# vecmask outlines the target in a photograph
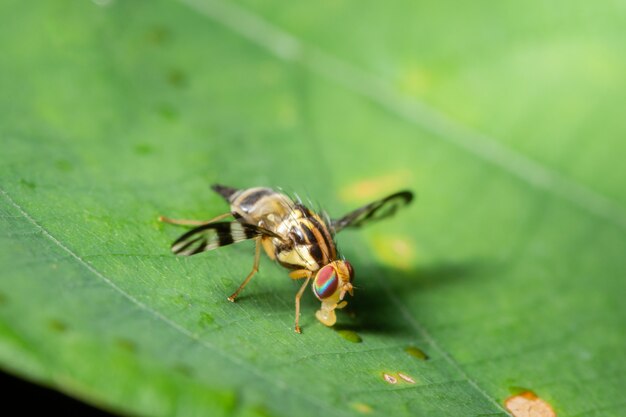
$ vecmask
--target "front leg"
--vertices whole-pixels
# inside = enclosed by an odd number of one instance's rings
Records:
[[[304,291],[309,283],[311,279],[311,277],[309,276],[301,287],[297,294],[296,293],[295,302],[295,330],[297,333],[301,333],[301,330],[299,325],[300,305],[300,299]]]
[[[289,272],[289,277],[294,280],[306,278],[306,280],[298,292],[295,298],[295,330],[297,333],[301,333],[301,330],[299,326],[300,306],[300,299],[309,282],[313,275],[312,271],[305,269],[300,269]]]
[[[296,280],[304,278],[311,278],[313,274],[310,270],[304,269],[300,269],[298,270],[290,271],[289,276],[291,279]]]

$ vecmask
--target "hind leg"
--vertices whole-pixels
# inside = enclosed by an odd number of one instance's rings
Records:
[[[253,267],[251,271],[246,278],[234,293],[227,299],[233,303],[238,295],[249,282],[254,275],[258,272],[259,263],[260,259],[261,238],[257,236],[255,244],[255,254]]]

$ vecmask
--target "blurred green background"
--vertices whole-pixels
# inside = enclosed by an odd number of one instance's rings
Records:
[[[624,158],[626,154],[626,3],[622,1],[405,1],[391,2],[324,0],[317,2],[185,0],[3,1],[0,5],[0,347],[0,368],[115,413],[148,416],[506,416],[506,398],[528,389],[550,404],[558,416],[623,416],[626,375],[625,284],[626,198]],[[227,205],[208,188],[214,182],[238,187],[281,186],[310,200],[336,217],[360,205],[405,187],[419,194],[415,203],[392,219],[360,231],[339,234],[338,246],[355,267],[358,291],[334,331],[314,319],[317,302],[307,291],[302,314],[303,335],[293,333],[293,297],[297,287],[282,269],[263,258],[260,272],[236,305],[225,300],[253,265],[251,242],[189,258],[171,256],[168,246],[182,230],[156,222],[157,215],[206,219],[225,212]],[[387,383],[382,375],[401,372],[416,382]],[[424,351],[427,361],[406,353],[410,347]]]

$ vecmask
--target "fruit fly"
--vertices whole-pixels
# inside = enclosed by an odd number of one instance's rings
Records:
[[[315,213],[299,201],[294,201],[283,192],[264,187],[237,189],[220,185],[213,185],[212,189],[223,197],[230,205],[230,211],[207,221],[172,219],[163,216],[158,219],[171,224],[196,227],[178,238],[170,248],[175,255],[189,256],[250,239],[255,240],[255,254],[252,270],[228,300],[233,302],[259,269],[260,252],[262,247],[268,257],[289,270],[289,277],[294,280],[305,279],[295,297],[295,332],[301,333],[299,322],[301,296],[312,279],[312,292],[321,302],[321,307],[316,313],[317,319],[326,326],[333,326],[336,321],[335,309],[341,309],[347,305],[346,294],[353,295],[354,270],[350,263],[339,255],[333,236],[345,228],[357,228],[369,222],[389,217],[399,208],[411,202],[414,195],[409,191],[398,192],[359,208],[338,219],[331,220],[328,216]],[[235,221],[222,221],[232,216]]]

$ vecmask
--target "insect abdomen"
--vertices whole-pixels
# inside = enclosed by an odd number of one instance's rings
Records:
[[[258,187],[249,189],[242,190],[236,195],[232,197],[231,205],[235,206],[247,213],[251,213],[256,211],[266,203],[264,198],[278,193],[269,188],[262,188]]]
[[[278,225],[289,213],[293,205],[292,201],[287,197],[269,188],[257,187],[238,191],[230,197],[231,211],[235,217],[242,219],[244,222],[253,224],[275,231]]]
[[[211,187],[213,190],[222,196],[223,196],[229,203],[231,198],[238,190],[234,188],[229,187],[218,184],[213,184]]]

